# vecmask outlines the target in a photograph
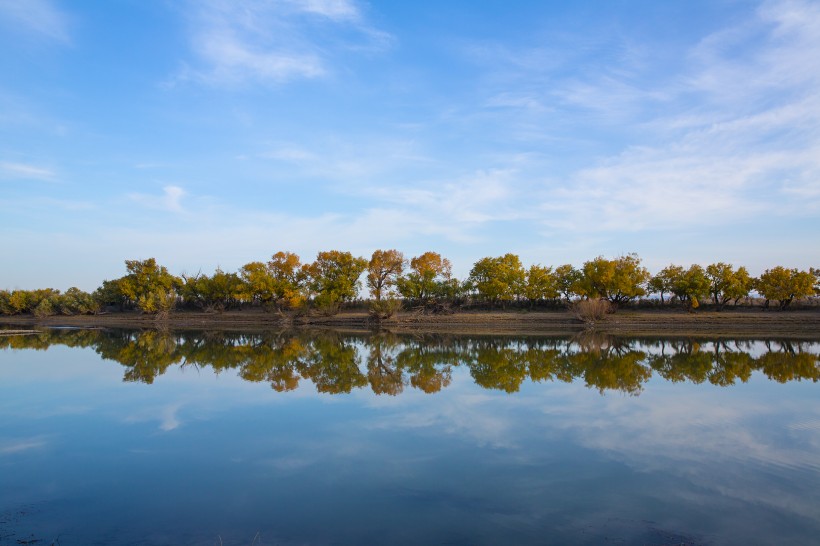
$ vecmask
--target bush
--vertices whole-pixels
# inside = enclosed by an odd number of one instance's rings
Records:
[[[575,302],[569,308],[577,318],[588,324],[593,324],[598,321],[603,320],[608,313],[612,312],[612,306],[607,300],[601,299],[588,299]]]
[[[388,319],[394,315],[402,306],[402,300],[394,298],[390,298],[388,299],[384,299],[377,301],[375,300],[370,302],[370,307],[369,312],[372,317],[381,320]]]
[[[319,294],[313,301],[312,306],[315,311],[321,315],[326,316],[332,316],[338,314],[341,308],[341,302],[333,297],[331,294]]]

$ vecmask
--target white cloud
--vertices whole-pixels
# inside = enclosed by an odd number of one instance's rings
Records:
[[[20,28],[56,41],[69,42],[68,23],[66,16],[48,0],[0,0],[0,20],[4,20],[16,28]]]
[[[267,51],[244,41],[233,31],[227,28],[211,29],[207,36],[196,42],[197,53],[213,67],[212,71],[203,78],[209,82],[228,83],[238,83],[250,79],[278,82],[283,82],[296,78],[311,78],[323,75],[325,71],[322,61],[314,53],[301,53],[286,51]]]
[[[358,20],[360,16],[359,10],[355,4],[349,0],[289,0],[288,3],[292,5],[295,9],[329,18],[335,20]]]
[[[471,57],[490,69],[482,77],[481,123],[488,123],[505,147],[512,140],[523,150],[542,149],[546,155],[534,169],[520,168],[520,174],[507,183],[512,187],[528,178],[540,179],[540,189],[515,204],[522,217],[541,215],[545,233],[558,233],[575,240],[616,233],[647,234],[659,230],[699,229],[705,226],[729,226],[767,215],[796,215],[811,218],[820,208],[820,66],[816,59],[820,46],[820,4],[795,0],[766,2],[739,21],[682,49],[667,44],[653,49],[617,34],[591,37],[551,35],[548,46],[518,47],[483,45],[468,49]],[[574,167],[556,148],[588,164]]]
[[[542,209],[548,213],[547,226],[590,233],[613,230],[634,232],[708,225],[726,225],[768,211],[775,214],[814,214],[820,204],[817,181],[820,176],[820,67],[815,53],[820,49],[820,5],[799,2],[766,3],[753,19],[704,39],[693,50],[686,76],[641,93],[647,96],[655,95],[668,103],[670,114],[655,115],[642,125],[653,139],[642,145],[634,145],[615,155],[573,173],[565,184],[547,189]],[[583,84],[579,103],[602,104],[613,109],[612,99],[620,103],[618,87],[605,79]],[[607,98],[614,88],[616,99]]]
[[[454,168],[430,156],[413,140],[384,138],[350,137],[344,143],[334,139],[320,139],[309,148],[294,144],[280,144],[255,155],[260,158],[287,162],[293,165],[297,177],[326,185],[328,191],[358,199],[360,205],[357,210],[343,209],[335,210],[341,223],[346,223],[345,232],[362,232],[354,238],[366,241],[368,232],[373,245],[381,244],[388,234],[394,238],[393,245],[421,236],[440,236],[450,241],[473,242],[478,240],[474,229],[492,222],[518,220],[536,215],[531,204],[521,204],[527,197],[528,183],[515,168],[527,162],[526,154],[506,155],[500,162],[511,166],[507,168],[477,169],[467,172],[459,165]]]
[[[186,193],[181,187],[170,185],[164,187],[162,195],[154,195],[138,193],[132,193],[128,195],[128,198],[148,208],[180,213],[185,212],[181,202]]]
[[[521,217],[521,212],[514,207],[512,202],[516,200],[515,183],[515,172],[507,170],[480,170],[457,181],[449,182],[435,182],[414,188],[388,187],[374,187],[365,191],[372,196],[423,217],[434,224],[480,224],[492,221],[517,219]]]
[[[193,79],[217,85],[238,85],[250,82],[279,84],[298,79],[309,79],[321,77],[331,71],[329,62],[333,52],[340,45],[332,43],[333,27],[328,27],[326,22],[340,28],[357,30],[358,39],[366,47],[382,48],[387,36],[366,25],[356,4],[348,0],[252,0],[241,2],[213,0],[194,4],[194,14],[192,18],[191,45],[200,66],[184,69],[179,79]],[[355,43],[354,48],[363,46]]]
[[[320,161],[320,157],[316,154],[308,150],[294,146],[280,146],[259,154],[261,158],[270,159],[299,163]]]
[[[177,429],[181,425],[181,421],[179,417],[179,411],[182,407],[182,403],[174,403],[163,408],[162,413],[161,422],[159,428],[166,432]]]
[[[21,163],[11,162],[0,162],[0,178],[13,179],[20,179],[51,180],[55,179],[55,172],[49,169],[39,166]]]
[[[41,448],[47,445],[45,438],[41,437],[34,437],[20,440],[7,441],[0,444],[0,455],[11,455]]]
[[[806,411],[804,400],[783,403],[776,411],[766,404],[743,398],[733,398],[732,404],[716,404],[715,395],[707,390],[718,387],[705,387],[696,392],[687,389],[682,385],[658,384],[648,389],[636,400],[608,396],[601,401],[601,407],[592,412],[574,400],[566,400],[564,405],[546,408],[545,412],[558,417],[554,422],[570,431],[582,445],[604,453],[644,472],[675,472],[703,490],[719,491],[725,497],[763,504],[812,518],[812,510],[800,502],[801,494],[795,490],[774,486],[765,479],[763,470],[773,468],[799,469],[812,472],[818,468],[815,454],[820,436],[816,427],[811,424],[818,421],[817,411]],[[806,428],[784,426],[791,441],[772,440],[773,423],[786,420],[795,415],[805,416]],[[733,397],[732,392],[721,393],[722,398]],[[760,491],[772,491],[764,498],[760,496]],[[800,437],[799,443],[791,440]]]

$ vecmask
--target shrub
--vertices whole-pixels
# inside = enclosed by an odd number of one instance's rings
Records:
[[[312,306],[315,311],[321,315],[326,316],[332,316],[338,314],[341,308],[341,302],[339,301],[330,294],[324,293],[326,294],[320,294],[312,301]]]
[[[588,324],[593,324],[598,321],[603,320],[608,313],[612,312],[612,306],[606,299],[587,299],[578,301],[572,304],[570,308],[573,314],[579,319]]]
[[[371,301],[369,312],[372,317],[381,320],[388,319],[394,315],[402,307],[402,303],[401,299],[391,298]]]

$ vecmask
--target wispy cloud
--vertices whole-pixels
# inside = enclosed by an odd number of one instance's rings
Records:
[[[447,182],[436,182],[411,188],[388,188],[378,187],[370,188],[370,195],[383,201],[406,209],[424,217],[431,223],[445,224],[456,223],[479,224],[496,220],[520,219],[521,212],[516,205],[518,192],[514,189],[516,177],[514,171],[506,170],[480,170],[457,181]]]
[[[43,437],[34,437],[30,438],[10,441],[0,443],[0,455],[10,455],[25,452],[36,449],[39,449],[47,445],[47,440]]]
[[[186,194],[185,190],[178,186],[170,185],[164,187],[162,195],[155,195],[140,193],[132,193],[127,195],[129,199],[148,208],[178,213],[185,212],[182,203],[182,199]]]
[[[68,30],[68,21],[66,15],[54,6],[50,0],[27,0],[23,1],[11,0],[0,0],[0,21],[12,26],[17,29],[21,29],[60,42],[67,42],[71,39]]]
[[[667,111],[632,118],[652,139],[637,139],[620,153],[575,172],[562,184],[551,183],[543,203],[550,227],[587,232],[616,230],[631,231],[726,224],[753,217],[765,210],[775,213],[814,214],[820,204],[817,181],[820,174],[820,66],[814,57],[820,46],[820,6],[812,2],[768,2],[748,20],[706,38],[692,48],[687,66],[676,77],[635,92],[609,78],[594,80],[567,89],[580,94],[579,105],[600,103],[612,108],[611,99],[620,103],[654,96],[666,102]]]
[[[23,163],[13,162],[0,162],[0,178],[13,180],[18,179],[30,179],[48,181],[54,180],[56,175],[53,170],[40,166]]]
[[[261,158],[300,163],[320,161],[320,157],[316,154],[308,150],[294,146],[279,146],[259,154]]]
[[[179,417],[179,411],[182,407],[182,403],[174,403],[164,408],[162,412],[162,419],[159,428],[166,432],[174,430],[181,425],[181,421]]]
[[[294,10],[323,16],[333,20],[351,20],[355,21],[360,19],[360,12],[357,6],[349,0],[286,0],[285,4],[291,6]]]
[[[318,78],[332,71],[330,63],[335,49],[382,48],[389,40],[389,36],[367,25],[357,4],[350,0],[250,0],[242,2],[211,0],[206,2],[193,3],[193,15],[191,19],[191,47],[197,59],[195,65],[184,69],[177,79],[192,79],[218,85],[238,85],[248,83],[265,83],[280,84],[294,80]],[[356,36],[352,44],[335,42],[336,29],[353,30]]]

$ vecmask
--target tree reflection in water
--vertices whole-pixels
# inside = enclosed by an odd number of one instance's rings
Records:
[[[510,393],[518,391],[526,380],[571,382],[582,379],[588,387],[638,396],[654,373],[671,382],[710,383],[721,387],[748,381],[755,370],[778,382],[820,379],[820,346],[817,341],[696,339],[692,338],[625,338],[589,333],[573,338],[433,335],[347,334],[330,331],[311,332],[301,331],[252,333],[155,330],[78,330],[49,329],[29,335],[0,336],[0,349],[46,349],[52,345],[93,348],[103,359],[116,361],[125,367],[124,381],[151,383],[173,366],[210,367],[216,374],[234,369],[243,380],[268,383],[278,392],[295,390],[303,378],[312,382],[320,393],[346,393],[368,386],[376,395],[400,395],[408,386],[431,394],[449,386],[454,368],[465,367],[478,386]]]

